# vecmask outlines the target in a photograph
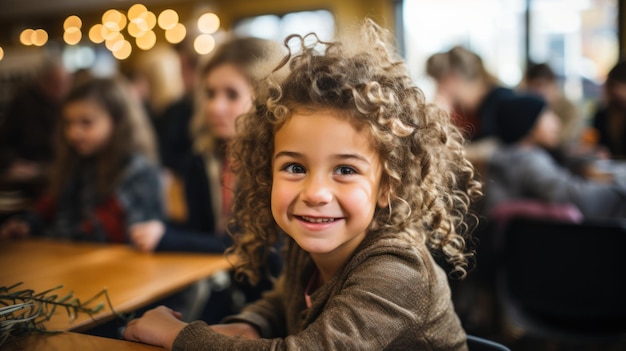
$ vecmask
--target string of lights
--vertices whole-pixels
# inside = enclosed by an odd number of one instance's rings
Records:
[[[165,9],[157,15],[142,4],[138,3],[129,7],[126,11],[118,9],[109,9],[102,14],[101,22],[93,25],[87,29],[83,27],[83,22],[79,16],[71,15],[66,18],[63,24],[63,40],[67,46],[79,45],[84,39],[84,34],[94,44],[103,44],[117,60],[126,60],[132,53],[134,48],[141,50],[150,50],[157,44],[157,35],[155,31],[162,30],[166,41],[172,44],[181,43],[190,32],[184,24],[180,22],[179,14],[174,9]],[[206,54],[212,51],[216,43],[214,35],[220,28],[220,19],[216,13],[208,12],[199,16],[197,20],[197,29],[192,32],[198,33],[194,41],[194,49],[200,54]],[[20,34],[20,43],[25,46],[45,46],[49,38],[48,32],[40,28],[26,28]],[[0,46],[0,61],[5,53]]]

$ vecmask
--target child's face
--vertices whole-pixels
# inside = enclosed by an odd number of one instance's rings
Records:
[[[542,146],[550,148],[558,146],[559,138],[561,127],[560,119],[551,109],[545,109],[541,114],[531,132],[531,136],[536,143]]]
[[[204,109],[208,124],[215,136],[220,139],[232,139],[235,135],[235,118],[251,109],[253,99],[252,90],[245,76],[233,64],[223,64],[212,69],[206,77],[204,83]]]
[[[63,108],[63,127],[64,135],[69,145],[81,156],[91,156],[104,149],[109,142],[113,131],[113,122],[111,117],[105,109],[93,101],[85,100],[70,103]]]
[[[364,238],[368,227],[372,221],[376,206],[386,206],[386,196],[381,190],[382,165],[378,154],[372,145],[369,134],[365,131],[358,131],[347,121],[337,118],[333,111],[319,111],[309,114],[295,114],[275,133],[273,163],[273,180],[271,204],[273,216],[280,227],[306,251],[311,253],[315,259],[325,259],[331,262],[344,262]]]
[[[545,78],[536,78],[528,81],[528,90],[537,94],[543,97],[549,101],[557,87],[555,82]]]

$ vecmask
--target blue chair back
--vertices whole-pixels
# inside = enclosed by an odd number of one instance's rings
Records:
[[[503,345],[487,339],[472,335],[467,335],[467,343],[469,351],[510,351],[510,349]]]

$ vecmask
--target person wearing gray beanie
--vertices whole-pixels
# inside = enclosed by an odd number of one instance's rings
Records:
[[[489,217],[497,208],[521,202],[533,203],[535,209],[559,206],[575,206],[585,218],[626,218],[626,188],[625,184],[597,182],[585,179],[572,173],[566,168],[559,165],[547,150],[556,146],[559,139],[560,123],[558,118],[543,99],[532,95],[519,95],[501,102],[496,115],[497,137],[501,140],[501,145],[488,162],[487,180],[485,184],[485,214]],[[550,211],[539,211],[532,212],[549,214]]]
[[[538,96],[530,95],[519,95],[502,101],[496,110],[496,135],[504,144],[511,144],[517,142],[526,136],[532,131],[540,117],[546,111],[547,103],[544,99]]]

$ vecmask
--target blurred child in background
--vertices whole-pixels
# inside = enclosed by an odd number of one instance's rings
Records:
[[[7,222],[2,229],[2,236],[44,235],[64,239],[119,243],[131,242],[141,247],[141,241],[132,240],[147,233],[153,236],[161,236],[164,232],[161,192],[153,135],[149,123],[137,102],[130,98],[125,81],[109,78],[88,80],[72,89],[64,101],[56,141],[56,156],[52,167],[50,189],[37,202],[33,211]]]
[[[626,189],[623,184],[593,181],[574,174],[556,162],[548,151],[560,143],[560,120],[543,98],[532,95],[521,95],[503,102],[497,112],[498,137],[503,144],[489,161],[489,177],[486,190],[487,212],[493,211],[496,207],[522,201],[531,201],[537,207],[544,209],[543,213],[547,215],[546,206],[561,205],[574,205],[585,218],[604,218],[611,217],[626,218]]]
[[[544,98],[553,112],[560,118],[560,130],[558,147],[565,148],[579,142],[583,126],[583,122],[577,106],[563,94],[563,90],[559,84],[558,77],[547,63],[530,64],[525,73],[522,88],[525,92],[536,94]]]
[[[19,197],[30,202],[39,197],[48,185],[47,175],[54,156],[54,131],[59,124],[61,104],[72,85],[72,77],[59,57],[45,57],[44,62],[37,72],[34,81],[15,93],[9,102],[4,116],[0,116],[0,178],[3,184],[3,190],[14,190]],[[1,199],[6,194],[0,194]]]

